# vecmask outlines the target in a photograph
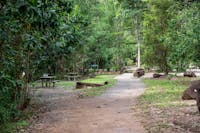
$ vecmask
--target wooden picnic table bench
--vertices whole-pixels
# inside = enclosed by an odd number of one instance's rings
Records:
[[[68,74],[63,76],[66,78],[68,78],[66,79],[70,81],[71,80],[75,81],[79,79],[80,77],[81,76],[77,73],[68,73]]]
[[[45,87],[51,87],[51,83],[53,88],[54,86],[55,88],[55,83],[58,82],[54,79],[57,77],[54,76],[50,76],[46,75],[41,77],[40,78],[42,82],[42,86],[43,88],[45,83]]]

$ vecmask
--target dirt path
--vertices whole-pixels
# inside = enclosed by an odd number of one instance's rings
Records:
[[[108,90],[106,93],[100,96],[92,98],[77,99],[72,96],[71,98],[64,96],[60,98],[53,98],[48,102],[51,107],[50,111],[45,113],[41,115],[39,120],[32,126],[29,132],[36,133],[144,133],[146,132],[140,123],[138,117],[134,116],[130,108],[134,103],[136,97],[143,93],[145,87],[141,81],[132,77],[132,74],[124,74],[116,77],[118,81],[117,85]]]

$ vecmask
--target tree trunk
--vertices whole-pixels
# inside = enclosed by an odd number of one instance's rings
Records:
[[[138,51],[138,54],[137,58],[138,56],[137,61],[137,67],[140,68],[141,66],[141,48],[140,50],[141,46],[141,26],[139,21],[139,17],[136,17],[137,27],[136,31],[137,35]]]
[[[165,69],[166,70],[164,70],[166,75],[168,75],[169,71],[169,68],[167,58],[167,50],[165,50],[164,55],[165,60],[164,58],[165,62],[164,63],[165,67],[164,65]]]
[[[2,63],[3,61],[2,60],[3,56],[2,58],[3,54],[3,42],[1,40],[0,45],[0,70],[2,70]]]
[[[22,109],[26,108],[26,107],[29,102],[28,97],[29,95],[28,84],[30,81],[30,59],[31,53],[29,49],[27,52],[26,65],[26,69],[25,82],[25,86],[23,88],[23,97],[22,95],[23,99],[22,100],[19,108]]]
[[[16,35],[15,36],[14,44],[13,44],[15,51],[16,49],[17,55],[15,57],[15,65],[14,72],[15,72],[13,76],[15,76],[16,81],[17,80],[21,80],[21,76],[22,72],[21,73],[22,59],[22,38],[20,34]],[[18,101],[21,96],[22,86],[18,85],[16,85],[13,95],[14,95],[13,98],[14,101]],[[18,108],[20,108],[20,104],[19,103]]]

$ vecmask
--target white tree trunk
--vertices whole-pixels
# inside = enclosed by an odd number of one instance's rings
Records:
[[[141,66],[141,57],[140,46],[141,44],[139,40],[138,41],[138,53],[137,66],[139,69]]]
[[[141,36],[140,38],[141,30],[141,25],[140,25],[138,17],[137,18],[136,22],[137,20],[137,38],[138,46],[138,50],[137,63],[137,67],[140,68],[141,66],[141,48],[140,50],[141,46]]]

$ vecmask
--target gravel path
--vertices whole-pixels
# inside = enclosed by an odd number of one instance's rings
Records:
[[[30,132],[35,133],[146,133],[145,129],[142,126],[139,121],[139,118],[133,114],[133,112],[130,108],[134,105],[136,98],[144,92],[145,87],[143,83],[142,83],[140,79],[133,78],[132,74],[123,74],[116,77],[118,81],[117,85],[108,90],[105,94],[96,97],[90,98],[78,99],[74,97],[73,98],[63,97],[59,99],[52,98],[51,105],[54,105],[49,112],[42,114],[39,119],[31,128]]]

